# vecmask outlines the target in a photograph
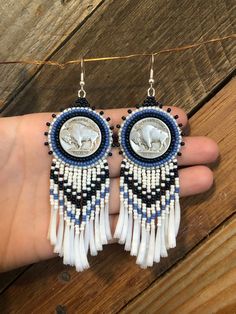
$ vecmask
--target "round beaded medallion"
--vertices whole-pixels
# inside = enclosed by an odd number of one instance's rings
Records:
[[[173,158],[178,152],[180,148],[181,139],[180,130],[176,121],[172,115],[157,107],[143,107],[132,112],[126,119],[121,127],[119,135],[120,136],[121,148],[128,159],[134,163],[144,167],[152,167],[161,166]]]
[[[112,134],[108,123],[101,115],[89,108],[81,108],[73,107],[65,110],[61,113],[53,120],[49,129],[48,139],[50,147],[54,155],[62,161],[70,165],[84,167],[92,166],[102,159],[106,157],[109,152],[112,140]]]

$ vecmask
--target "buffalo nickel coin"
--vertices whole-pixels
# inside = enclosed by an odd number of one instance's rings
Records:
[[[147,159],[151,159],[159,157],[163,155],[168,149],[170,145],[171,141],[171,136],[170,131],[168,127],[164,122],[157,118],[149,117],[151,118],[144,118],[135,123],[132,128],[130,132],[129,140],[132,148],[135,153],[140,156]]]
[[[87,157],[91,155],[96,152],[99,147],[101,143],[101,133],[100,129],[96,123],[92,119],[82,116],[74,117],[66,121],[62,126],[59,133],[59,140],[62,147],[67,153],[73,156],[78,157]]]

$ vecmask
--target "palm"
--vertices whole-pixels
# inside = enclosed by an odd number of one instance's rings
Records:
[[[10,260],[14,265],[21,264],[35,256],[35,259],[44,257],[44,251],[47,256],[51,249],[46,240],[46,224],[48,221],[49,206],[48,201],[48,180],[50,164],[50,160],[42,144],[44,140],[43,133],[45,126],[43,122],[49,118],[50,114],[41,114],[20,117],[8,118],[2,119],[0,126],[2,136],[0,141],[1,149],[1,156],[0,163],[1,171],[0,182],[1,186],[0,197],[1,208],[0,217],[1,222],[0,226],[2,230],[1,245],[0,244],[1,251],[0,256],[5,259],[6,264]],[[44,243],[40,239],[45,239]],[[48,249],[46,252],[45,247]]]
[[[0,166],[1,170],[0,181],[1,188],[0,193],[0,202],[1,206],[0,217],[0,230],[1,234],[0,243],[0,265],[3,270],[53,256],[52,249],[47,239],[47,230],[50,212],[49,203],[49,174],[51,159],[47,154],[47,148],[43,147],[44,135],[46,128],[45,122],[51,119],[50,113],[44,113],[8,118],[2,118],[0,125],[1,136],[0,141]],[[216,144],[210,139],[203,137],[189,137],[185,139],[187,145],[183,149],[183,155],[179,160],[180,165],[192,165],[208,163],[216,159],[218,153]],[[195,166],[180,170],[181,196],[195,194],[206,190],[212,185],[212,173],[206,166]],[[111,179],[110,210],[111,225],[114,229],[119,210],[119,170],[122,157],[118,153],[118,149],[113,149],[113,155],[109,160],[109,166]],[[110,110],[105,113],[111,117],[111,122],[115,125],[120,122],[120,117],[125,113],[125,109]],[[174,112],[179,114],[181,122],[185,125],[187,121],[186,116],[182,110],[174,108]]]

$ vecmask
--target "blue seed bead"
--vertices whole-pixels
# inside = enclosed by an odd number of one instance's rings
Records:
[[[128,198],[128,193],[126,191],[124,194],[124,198]]]

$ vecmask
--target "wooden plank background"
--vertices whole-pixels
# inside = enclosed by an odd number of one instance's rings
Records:
[[[110,245],[95,259],[91,259],[91,269],[83,273],[76,273],[73,268],[63,266],[60,259],[54,259],[47,262],[36,264],[29,269],[2,293],[0,301],[0,312],[7,310],[11,313],[43,313],[41,312],[52,313],[59,305],[63,305],[69,312],[98,313],[102,310],[106,313],[116,313],[133,300],[138,299],[146,289],[177,262],[183,260],[190,251],[197,246],[206,238],[220,225],[225,223],[235,212],[235,195],[233,187],[235,179],[232,175],[232,166],[235,161],[235,150],[234,134],[236,115],[236,111],[232,109],[236,101],[236,96],[234,92],[236,87],[236,79],[234,79],[208,103],[190,119],[192,134],[198,134],[207,135],[215,139],[220,144],[221,162],[215,166],[215,188],[206,193],[198,196],[182,199],[182,219],[180,231],[177,242],[179,246],[170,252],[169,257],[151,269],[141,270],[135,263],[134,259],[124,252],[121,245]],[[22,287],[24,293],[19,292]],[[151,313],[155,312],[153,307]],[[166,313],[163,309],[162,313]]]
[[[217,278],[221,256],[229,260],[221,277],[225,279],[235,266],[230,251],[235,240],[233,230],[235,223],[235,198],[233,188],[235,180],[232,175],[232,167],[236,153],[234,136],[236,112],[236,82],[233,78],[236,56],[235,40],[228,40],[218,43],[205,45],[197,49],[158,56],[155,61],[155,73],[158,98],[166,103],[184,108],[191,116],[192,135],[207,135],[215,139],[220,145],[221,155],[220,163],[213,166],[216,178],[215,187],[203,195],[182,200],[182,221],[177,248],[170,252],[170,256],[152,269],[140,270],[120,245],[110,245],[95,259],[91,260],[91,269],[79,275],[71,268],[63,266],[60,259],[54,259],[0,276],[0,313],[98,313],[137,312],[142,305],[143,313],[163,313],[179,311],[186,313],[199,310],[204,313],[209,309],[213,312],[232,313],[236,312],[232,290],[235,284],[230,281],[220,299],[216,297],[214,282]],[[49,1],[41,0],[32,2],[26,1],[1,3],[0,26],[4,31],[1,38],[0,59],[39,59],[63,61],[85,57],[113,56],[156,51],[161,49],[185,45],[235,33],[235,2],[231,0],[217,0],[213,2],[183,0],[180,7],[178,0],[98,1]],[[71,65],[62,70],[49,66],[1,65],[0,78],[0,100],[1,114],[6,116],[41,111],[55,111],[70,104],[76,97],[79,80],[79,66]],[[89,101],[98,107],[106,108],[132,105],[141,101],[145,96],[147,86],[149,59],[141,57],[133,60],[86,63],[86,86]],[[192,282],[186,280],[189,265],[195,260],[193,278],[204,278],[195,269],[202,260],[208,251],[215,252],[216,248],[223,253],[211,254],[213,276]],[[160,299],[159,288],[168,289],[168,279],[171,275],[175,288],[170,295]],[[201,296],[196,304],[190,287],[189,295],[183,288],[184,284],[196,285],[195,291]],[[226,223],[227,231],[221,242],[222,227]],[[185,302],[181,303],[178,297],[185,297]],[[175,301],[170,302],[171,295]]]
[[[200,0],[192,2],[186,0],[181,2],[170,0],[150,1],[152,0],[122,1],[111,0],[102,2],[84,23],[78,22],[76,31],[62,43],[60,36],[53,37],[52,19],[51,15],[54,8],[42,10],[39,27],[34,37],[32,33],[30,46],[37,45],[37,49],[28,57],[32,59],[45,58],[50,55],[56,60],[61,62],[82,57],[98,57],[124,55],[135,53],[151,52],[166,48],[176,47],[235,33],[236,18],[234,13],[235,1],[231,0],[218,0],[211,2]],[[205,45],[196,49],[173,54],[164,54],[155,59],[155,74],[158,96],[163,102],[182,107],[189,111],[233,70],[236,57],[236,48],[233,40],[227,40],[218,43]],[[1,95],[4,115],[13,115],[39,111],[56,110],[71,103],[76,97],[79,81],[79,73],[80,69],[78,65],[71,65],[62,70],[48,66],[41,67],[35,76],[35,66],[32,73],[28,70],[29,66],[21,66],[20,70],[24,75],[13,73],[21,82],[12,80],[12,75],[7,75],[15,65],[1,66],[0,80],[9,92]],[[141,57],[133,60],[97,62],[86,64],[86,85],[89,101],[98,107],[117,107],[134,104],[141,101],[145,97],[148,79],[149,58]],[[53,1],[61,8],[55,11],[55,16],[66,14],[63,19],[67,20],[68,5],[80,18],[79,4],[72,0],[66,5],[60,5],[60,1]],[[48,28],[53,47],[61,47],[53,53],[51,49],[47,54],[44,40],[49,41],[48,37],[44,38]],[[68,34],[72,29],[60,22],[58,33]],[[1,17],[5,22],[6,30],[12,22],[6,14]],[[21,93],[15,94],[14,89],[26,84]],[[27,33],[28,28],[27,23],[21,26],[15,26]],[[19,52],[11,58],[21,57],[21,46],[17,45]],[[22,10],[28,8],[19,1]],[[38,53],[38,49],[43,50],[45,55]],[[39,1],[46,6],[48,1]],[[29,16],[34,13],[29,13],[28,22],[32,24]],[[59,37],[59,42],[55,44],[55,39]],[[3,42],[1,50],[5,50]],[[17,40],[13,37],[13,43]],[[6,56],[6,52],[1,55]]]
[[[19,1],[10,0],[0,2],[0,25],[1,33],[0,37],[1,41],[0,59],[5,61],[22,59],[26,60],[33,59],[40,59],[47,60],[52,57],[89,17],[103,1],[95,0],[85,1],[79,2],[75,0],[66,2],[41,0],[39,1],[27,1],[29,0]],[[0,99],[0,107],[3,107],[13,99],[18,92],[24,88],[24,87],[40,69],[40,66],[25,66],[17,65],[9,66],[1,66],[0,83],[1,96]]]

